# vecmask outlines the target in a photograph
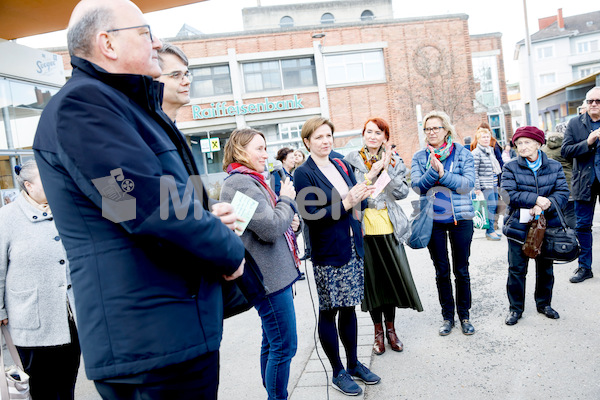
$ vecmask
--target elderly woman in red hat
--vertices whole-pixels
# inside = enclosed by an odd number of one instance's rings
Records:
[[[527,220],[543,213],[547,221],[547,227],[560,227],[560,221],[556,211],[556,207],[564,208],[570,192],[560,163],[547,157],[540,149],[545,142],[544,132],[535,127],[525,126],[517,129],[511,140],[517,149],[518,156],[504,165],[501,181],[501,188],[509,195],[508,216],[503,231],[508,239],[508,258],[509,266],[507,286],[507,292],[510,305],[509,313],[504,322],[508,325],[515,325],[522,316],[524,309],[525,283],[529,259],[522,250],[529,226]],[[551,306],[554,279],[553,272],[553,261],[544,258],[542,254],[535,259],[536,271],[536,286],[534,295],[537,311],[552,319],[559,319],[559,314]]]

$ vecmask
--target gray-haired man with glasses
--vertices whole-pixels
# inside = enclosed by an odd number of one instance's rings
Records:
[[[184,137],[161,108],[163,84],[155,80],[162,75],[157,52],[163,45],[152,33],[139,7],[127,0],[82,0],[74,8],[69,25],[68,45],[73,67],[72,77],[50,101],[42,114],[34,143],[34,149],[40,173],[60,236],[69,257],[80,341],[87,377],[93,380],[103,399],[216,399],[219,379],[219,348],[222,335],[223,311],[222,282],[240,277],[244,268],[244,245],[234,232],[236,216],[210,213],[208,206],[208,196],[197,179],[198,170]]]
[[[560,154],[565,158],[574,159],[571,194],[575,202],[576,232],[581,248],[578,267],[570,279],[571,283],[579,283],[593,277],[592,268],[592,222],[596,203],[600,190],[600,148],[599,144],[600,132],[600,87],[594,87],[586,93],[586,105],[587,111],[572,119],[568,122]]]

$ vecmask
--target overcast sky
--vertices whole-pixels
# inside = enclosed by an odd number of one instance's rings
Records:
[[[525,37],[523,0],[428,0],[424,1],[404,0],[392,0],[395,18],[403,18],[432,15],[464,13],[469,15],[469,28],[470,34],[501,32],[502,36],[506,74],[508,82],[519,82],[518,62],[513,60],[514,47],[517,42]],[[253,7],[257,5],[257,0],[209,0],[195,4],[147,14],[147,18],[152,27],[154,34],[160,37],[174,37],[181,27],[185,23],[205,33],[215,33],[239,31],[243,30],[241,9],[245,7]],[[530,35],[538,30],[538,18],[556,15],[558,8],[562,8],[564,17],[600,10],[600,2],[593,0],[568,1],[562,0],[527,0],[528,16]],[[66,32],[60,32],[20,39],[17,42],[32,47],[51,47],[66,46]],[[260,0],[261,6],[316,2],[318,0]],[[368,7],[369,0],[355,0],[363,3]]]

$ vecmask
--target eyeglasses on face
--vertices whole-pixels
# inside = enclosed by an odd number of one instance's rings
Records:
[[[110,29],[111,30],[106,30],[107,33],[119,31],[123,30],[127,30],[139,28],[146,28],[148,32],[143,32],[143,34],[146,34],[151,42],[153,42],[153,38],[151,30],[150,25],[146,24],[147,25],[142,25],[129,27]]]
[[[424,132],[427,134],[428,134],[433,131],[436,134],[440,132],[440,130],[444,129],[444,127],[438,126],[439,127],[434,127],[428,128],[430,127],[424,128]]]
[[[176,80],[181,80],[185,77],[191,82],[193,79],[193,75],[189,72],[191,71],[172,71],[174,72],[163,74],[160,75],[164,76],[168,76]]]
[[[589,105],[593,104],[595,101],[595,103],[600,105],[600,99],[586,99],[586,103]]]

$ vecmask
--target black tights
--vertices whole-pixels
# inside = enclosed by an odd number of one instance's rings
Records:
[[[347,358],[348,368],[351,369],[356,367],[358,361],[357,354],[357,320],[354,307],[342,307],[329,310],[320,310],[319,314],[318,331],[320,340],[323,348],[332,366],[334,377],[338,375],[343,368],[339,353],[338,330],[339,327],[339,336],[345,349]],[[336,328],[335,318],[339,311],[338,328]]]
[[[385,305],[380,307],[372,309],[370,312],[371,317],[374,324],[382,324],[382,314],[384,317],[386,322],[395,322],[395,311],[396,307],[392,305]]]

